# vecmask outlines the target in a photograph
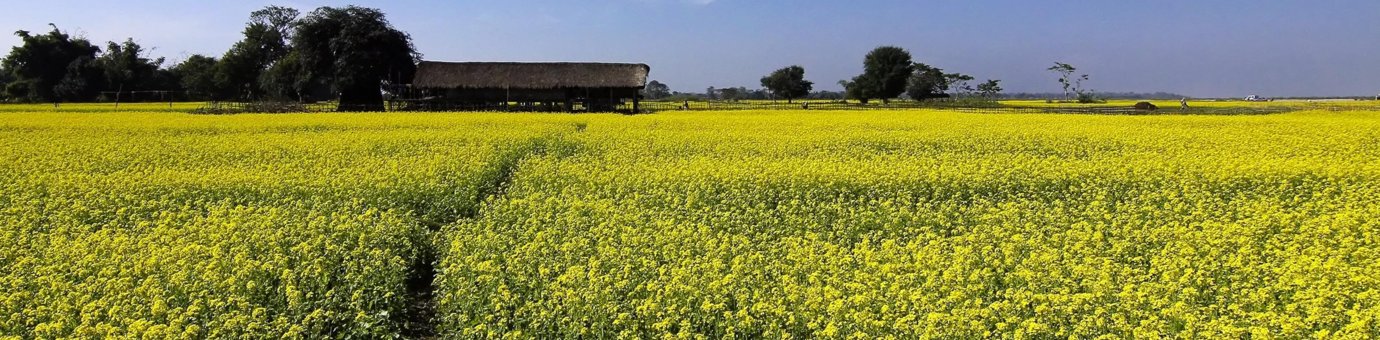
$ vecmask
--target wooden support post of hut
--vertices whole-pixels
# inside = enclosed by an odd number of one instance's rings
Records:
[[[640,110],[638,94],[645,86],[650,67],[644,64],[594,63],[522,63],[500,62],[444,62],[424,61],[418,66],[412,86],[432,95],[428,97],[411,99],[415,105],[409,105],[413,110],[450,110],[458,108],[496,110],[508,110],[510,103],[516,103],[519,108],[539,108],[552,111],[574,111],[577,103],[582,104],[584,111],[614,111],[628,99],[632,100],[631,113]]]

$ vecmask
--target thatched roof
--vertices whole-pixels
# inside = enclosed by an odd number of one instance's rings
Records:
[[[413,87],[426,88],[476,88],[545,89],[568,88],[644,88],[651,67],[644,64],[599,63],[527,63],[505,62],[444,62],[422,61],[418,67],[413,82]]]

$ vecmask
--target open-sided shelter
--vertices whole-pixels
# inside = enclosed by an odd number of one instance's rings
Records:
[[[650,69],[649,65],[624,63],[581,63],[559,62],[526,63],[516,62],[446,62],[424,61],[419,64],[403,108],[418,110],[515,110],[538,111],[590,111],[607,112],[622,109],[637,112],[639,93],[645,86]]]

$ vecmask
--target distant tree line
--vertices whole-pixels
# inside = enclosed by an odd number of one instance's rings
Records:
[[[38,101],[76,101],[91,100],[107,89],[126,89],[133,90],[166,88],[177,81],[171,71],[162,68],[163,58],[151,59],[145,56],[142,48],[131,39],[121,43],[109,42],[103,54],[101,48],[82,38],[73,38],[52,25],[52,30],[45,34],[36,35],[22,29],[14,34],[22,39],[22,44],[13,48],[7,56],[0,61],[0,96],[7,100]]]
[[[153,58],[131,38],[120,43],[109,42],[102,48],[81,37],[72,37],[53,24],[46,34],[16,31],[22,42],[0,60],[0,102],[80,102],[137,92],[176,93],[179,99],[227,101],[279,101],[312,102],[338,99],[342,110],[382,110],[384,94],[409,83],[420,58],[409,35],[392,27],[380,10],[360,7],[322,7],[304,15],[291,7],[269,6],[251,13],[239,40],[220,56],[193,55],[178,63],[167,66],[165,58]],[[866,103],[875,99],[884,102],[903,97],[919,101],[951,98],[985,100],[1059,98],[1089,103],[1098,100],[1082,84],[1091,78],[1070,64],[1057,62],[1047,70],[1056,73],[1063,93],[1029,93],[1003,94],[999,79],[977,82],[975,77],[914,61],[910,52],[897,46],[881,46],[864,55],[862,75],[838,82],[844,91],[814,91],[814,82],[806,79],[806,69],[794,64],[763,75],[758,89],[742,87],[707,88],[703,93],[678,92],[656,80],[650,81],[640,95],[650,100],[740,100],[851,99]],[[1178,94],[1158,92],[1154,93],[1107,93],[1103,95],[1131,99],[1171,99],[1185,97]]]
[[[682,91],[672,91],[670,86],[652,79],[642,91],[642,98],[655,101],[755,101],[778,100],[796,100],[796,98],[810,98],[810,100],[842,100],[844,94],[831,91],[811,91],[805,94],[800,94],[798,89],[795,93],[778,93],[767,88],[729,87],[718,88],[714,87],[705,88],[704,93],[682,93]],[[790,79],[796,79],[792,75]],[[788,99],[787,95],[792,95]]]
[[[179,63],[167,66],[164,58],[153,58],[131,38],[122,43],[109,42],[104,50],[82,37],[72,37],[55,26],[47,34],[35,35],[23,30],[14,33],[22,39],[22,44],[13,48],[0,62],[0,100],[15,102],[61,102],[94,101],[104,93],[126,93],[142,91],[168,91],[180,94],[182,99],[251,101],[266,100],[309,102],[338,99],[342,110],[381,110],[383,106],[382,88],[409,83],[420,57],[407,34],[394,28],[380,10],[353,6],[341,7],[322,7],[304,15],[292,8],[270,6],[251,13],[240,40],[219,57],[194,55]]]
[[[981,83],[973,84],[976,78],[962,73],[945,73],[943,69],[926,64],[913,61],[911,54],[903,48],[892,46],[884,46],[874,49],[864,57],[864,73],[849,80],[843,80],[838,83],[844,87],[847,98],[866,103],[874,99],[886,102],[904,96],[918,101],[956,97],[989,100],[995,100],[1002,90],[999,80],[987,80]]]
[[[813,91],[814,82],[805,79],[805,69],[798,65],[792,65],[773,71],[760,79],[761,88],[753,89],[742,87],[708,88],[704,93],[685,93],[673,91],[666,85],[655,80],[649,83],[647,89],[643,91],[644,98],[655,100],[720,100],[727,101],[750,100],[765,100],[824,99],[833,100],[852,99],[866,103],[872,100],[880,100],[884,102],[904,96],[914,100],[928,100],[946,98],[957,98],[987,100],[999,99],[1002,91],[999,80],[987,80],[977,84],[974,77],[960,73],[945,73],[942,69],[913,61],[909,52],[899,47],[883,46],[868,53],[864,59],[864,73],[851,79],[837,82],[845,91]]]
[[[641,94],[644,99],[676,102],[681,101],[724,101],[798,99],[833,100],[844,100],[844,93],[837,91],[812,91],[806,94],[787,98],[766,88],[750,89],[746,87],[727,87],[721,88],[709,87],[703,92],[685,92],[673,91],[665,84],[655,80],[649,82],[647,88],[643,90]]]

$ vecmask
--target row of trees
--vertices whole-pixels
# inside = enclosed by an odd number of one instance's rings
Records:
[[[116,94],[143,91],[172,91],[190,99],[213,100],[289,100],[303,102],[339,99],[341,110],[381,110],[383,106],[381,88],[408,83],[420,58],[407,34],[394,28],[380,10],[353,6],[319,8],[304,16],[293,8],[270,6],[251,13],[242,38],[220,57],[193,55],[180,63],[164,68],[164,58],[149,58],[144,49],[131,39],[119,44],[112,42],[103,50],[83,38],[69,36],[54,26],[48,34],[33,35],[26,31],[16,32],[24,40],[0,62],[0,84],[4,100],[34,102],[90,101],[105,93]]]
[[[351,6],[341,8],[321,7],[304,16],[293,8],[270,6],[251,13],[241,39],[220,57],[196,55],[165,69],[163,58],[152,58],[131,38],[121,43],[109,42],[104,50],[85,39],[69,36],[54,25],[49,33],[37,36],[21,30],[15,33],[24,41],[0,61],[0,100],[38,102],[90,101],[104,95],[144,92],[177,93],[182,99],[255,101],[264,100],[309,102],[338,99],[343,110],[381,110],[383,95],[379,89],[409,83],[421,56],[415,51],[410,36],[392,27],[380,10]],[[955,97],[994,99],[1002,92],[999,79],[973,84],[975,78],[913,61],[911,54],[898,46],[878,47],[864,57],[864,72],[850,80],[839,81],[845,92],[813,92],[813,82],[805,79],[805,68],[795,65],[784,67],[760,78],[761,89],[734,88],[708,89],[704,95],[672,92],[667,85],[653,80],[642,93],[649,100],[688,97],[732,100],[745,99],[850,98],[866,103],[877,98],[885,102],[903,95],[915,100]],[[1081,102],[1092,98],[1082,85],[1089,75],[1078,75],[1074,66],[1058,62],[1047,70],[1057,73],[1067,101],[1074,94]]]
[[[785,99],[789,102],[799,98],[854,99],[865,103],[874,99],[886,101],[905,95],[913,100],[923,100],[954,97],[996,99],[1002,91],[999,80],[989,80],[974,84],[975,77],[959,73],[945,73],[942,69],[913,61],[910,53],[902,48],[891,46],[883,46],[872,51],[864,58],[864,73],[850,80],[843,80],[838,83],[846,90],[842,93],[822,91],[813,92],[813,82],[805,79],[805,69],[798,65],[781,68],[761,78],[761,89],[751,90],[740,87],[717,89],[710,87],[705,94],[688,94],[671,91],[668,86],[655,80],[649,83],[643,94],[649,100],[690,97],[714,100],[763,99]],[[1069,78],[1065,91],[1081,89],[1081,81],[1077,78]],[[1082,80],[1088,79],[1085,74]]]
[[[848,98],[858,100],[865,103],[873,99],[880,99],[885,103],[904,94],[913,100],[922,100],[954,97],[977,97],[989,99],[995,98],[1002,90],[999,80],[987,80],[973,86],[974,76],[958,73],[945,73],[942,69],[922,63],[914,62],[910,53],[903,48],[892,46],[883,46],[875,49],[867,54],[864,59],[864,73],[851,79],[838,82],[844,87]]]
[[[786,98],[790,100],[802,98],[835,100],[844,99],[844,94],[840,92],[828,91],[811,91],[812,83],[805,85],[799,82],[785,86],[785,90],[778,88],[774,91],[768,88],[751,89],[744,87],[727,87],[723,88],[709,87],[702,93],[692,93],[672,91],[669,86],[659,81],[654,80],[649,82],[647,86],[642,92],[642,96],[647,99],[676,101],[689,100],[723,100],[727,101],[750,100],[766,100],[780,98]],[[796,90],[788,96],[785,91],[792,91],[792,87]],[[803,80],[803,68],[800,78],[790,78]],[[774,81],[763,78],[769,82]]]
[[[53,26],[49,34],[35,35],[23,30],[14,33],[22,39],[23,44],[14,48],[0,63],[0,98],[39,101],[74,101],[95,99],[102,91],[124,89],[137,90],[166,88],[176,82],[176,77],[168,70],[162,68],[163,58],[151,59],[146,57],[142,47],[129,39],[122,43],[109,42],[103,54],[99,47],[84,39],[71,37]]]

